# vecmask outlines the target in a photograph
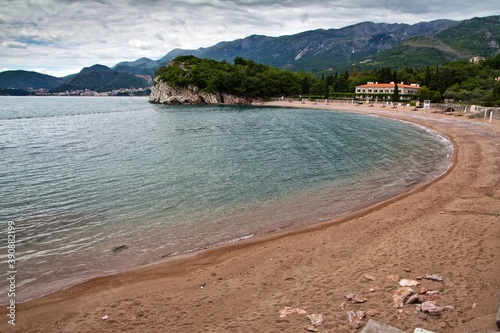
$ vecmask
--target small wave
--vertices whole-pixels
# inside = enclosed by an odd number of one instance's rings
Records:
[[[80,113],[58,114],[43,115],[29,116],[24,116],[12,117],[0,118],[0,120],[4,120],[8,121],[17,120],[38,119],[49,118],[75,117],[80,116],[97,115],[104,114],[112,114],[121,113],[136,112],[146,110],[142,108],[137,109],[120,110],[114,111],[102,111],[86,112]]]
[[[247,235],[238,237],[228,240],[216,243],[214,246],[220,246],[234,243],[248,239],[254,237],[254,234],[249,234],[251,235]]]

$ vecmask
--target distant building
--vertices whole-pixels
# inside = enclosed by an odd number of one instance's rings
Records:
[[[394,93],[396,82],[384,83],[372,82],[368,82],[367,84],[356,86],[355,94],[357,98],[362,99],[380,99],[378,100],[390,99]],[[415,98],[418,93],[420,88],[418,84],[404,84],[404,82],[398,83],[397,84],[398,89],[401,100],[411,100]]]
[[[478,64],[483,61],[485,60],[485,58],[480,56],[475,56],[470,59],[470,63]]]

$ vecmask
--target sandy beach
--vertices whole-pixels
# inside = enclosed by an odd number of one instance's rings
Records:
[[[279,101],[264,104],[271,106],[316,108],[366,113],[413,122],[433,129],[450,139],[454,145],[453,165],[448,172],[432,182],[412,191],[341,218],[302,229],[239,242],[140,268],[121,274],[97,279],[15,306],[15,326],[8,324],[8,309],[2,305],[0,332],[273,332],[306,332],[305,327],[312,324],[304,313],[323,314],[324,322],[315,326],[318,332],[359,332],[370,318],[409,332],[419,327],[435,332],[477,332],[498,329],[495,323],[500,288],[500,121],[470,120],[463,116],[442,115],[426,110],[399,107],[395,109],[335,102],[328,105],[324,103]],[[400,279],[416,280],[420,285],[410,287],[417,293],[423,288],[430,290],[421,296],[446,308],[438,316],[416,311],[417,303],[394,308],[393,294],[400,288]],[[426,275],[440,275],[442,282],[421,278]],[[346,295],[355,293],[364,301],[347,300]],[[359,311],[364,311],[364,318],[351,317]],[[286,308],[302,310],[283,312]]]

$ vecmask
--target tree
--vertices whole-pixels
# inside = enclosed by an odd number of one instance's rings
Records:
[[[487,66],[493,69],[500,69],[500,54],[497,54],[497,55],[491,58],[487,59],[481,63],[481,66]]]
[[[387,67],[383,67],[385,68],[381,68],[380,71],[378,71],[376,80],[374,81],[386,83],[391,82],[395,80],[391,71],[391,68]]]
[[[421,86],[419,90],[419,97],[420,101],[429,100],[431,100],[434,93],[425,86]]]
[[[310,88],[310,84],[309,80],[307,76],[305,76],[302,81],[302,94],[304,95],[309,94]]]
[[[392,76],[392,78],[394,82],[398,81],[398,74],[397,70],[394,70]]]
[[[349,86],[348,82],[345,75],[341,75],[336,77],[334,84],[334,91],[337,92],[348,92]]]
[[[441,102],[442,101],[442,97],[440,92],[438,91],[437,90],[434,94],[433,99],[432,97],[432,102],[437,103],[437,102]]]
[[[245,66],[247,62],[240,56],[236,56],[234,60],[234,64],[236,65],[240,65]]]
[[[498,81],[497,81],[494,86],[493,91],[493,98],[496,103],[500,102],[500,82]]]
[[[425,75],[423,83],[424,86],[428,86],[430,84],[431,80],[431,74],[429,66],[428,65],[425,71]]]
[[[400,98],[399,95],[399,91],[398,86],[399,85],[395,84],[394,91],[392,97],[392,101],[394,102],[398,102]]]

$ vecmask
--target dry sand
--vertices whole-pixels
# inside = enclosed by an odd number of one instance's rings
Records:
[[[308,312],[324,314],[324,323],[318,326],[318,332],[358,332],[348,320],[347,311],[367,311],[376,320],[410,332],[417,326],[436,332],[471,332],[497,329],[495,324],[500,282],[500,123],[434,114],[428,111],[421,111],[340,104],[273,102],[268,105],[323,108],[369,113],[415,122],[432,128],[450,138],[455,145],[454,164],[447,174],[416,190],[342,218],[305,229],[241,242],[137,269],[123,274],[101,278],[18,305],[16,309],[16,326],[7,325],[6,307],[2,306],[0,332],[282,332],[305,332],[304,326],[310,323],[304,314],[293,313],[281,319],[279,311],[287,307],[304,309]],[[415,311],[415,305],[405,305],[402,312],[393,307],[392,295],[400,285],[386,278],[390,275],[413,279],[424,274],[440,274],[444,279],[443,283],[423,279],[414,291],[423,287],[439,291],[438,304],[454,306],[454,310],[445,311],[439,316],[422,319]],[[345,303],[344,296],[351,292],[362,294],[368,301],[359,304]],[[364,278],[365,273],[374,276],[374,282]],[[377,286],[379,291],[369,291]]]

